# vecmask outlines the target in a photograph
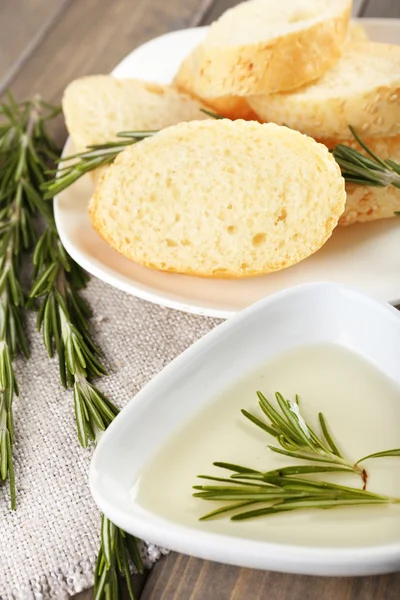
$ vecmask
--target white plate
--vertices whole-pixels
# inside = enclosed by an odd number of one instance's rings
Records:
[[[136,265],[109,247],[91,227],[87,212],[87,205],[93,189],[90,180],[88,175],[57,197],[55,203],[55,217],[61,239],[69,254],[90,273],[117,288],[146,300],[177,309],[203,315],[226,318],[258,300],[275,292],[296,284],[320,281],[341,282],[356,286],[379,299],[395,303],[400,302],[400,222],[396,219],[345,228],[338,228],[323,249],[301,263],[278,273],[264,276],[238,280],[204,279],[155,271]],[[171,81],[182,59],[204,37],[206,28],[198,28],[173,32],[150,41],[133,52],[120,63],[112,73],[118,77],[136,77],[163,83]],[[370,37],[375,40],[395,43],[400,41],[400,20],[361,19]],[[68,141],[64,152],[69,153],[73,148]]]
[[[299,514],[294,516],[290,527],[279,543],[251,538],[241,531],[225,528],[216,532],[205,523],[200,524],[188,508],[184,521],[178,521],[180,513],[167,517],[155,508],[144,507],[130,491],[150,459],[196,414],[219,394],[278,355],[292,348],[311,343],[333,343],[342,345],[360,354],[399,385],[400,379],[398,360],[400,353],[400,314],[391,306],[378,302],[344,286],[320,283],[301,286],[281,292],[256,304],[220,325],[173,361],[142,390],[135,397],[108,428],[95,451],[90,468],[90,488],[96,502],[107,517],[124,530],[141,538],[177,551],[207,559],[240,566],[314,575],[368,575],[394,571],[400,569],[400,539],[376,541],[367,546],[360,544],[353,513],[346,509],[317,515],[318,540],[308,544],[307,532],[314,515],[304,522]],[[347,546],[329,543],[320,528],[331,531],[332,522],[340,540],[345,533],[349,541]],[[384,516],[389,531],[399,532],[399,511]],[[155,493],[164,493],[155,485]],[[295,533],[303,529],[301,539]]]

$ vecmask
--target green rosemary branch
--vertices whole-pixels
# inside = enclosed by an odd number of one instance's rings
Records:
[[[117,155],[128,146],[138,142],[145,138],[154,135],[156,131],[139,131],[135,132],[119,132],[116,137],[122,138],[118,141],[95,145],[90,146],[86,151],[63,157],[58,160],[58,169],[54,171],[49,171],[49,175],[54,175],[54,179],[48,181],[43,185],[44,199],[51,199],[65,189],[69,187],[76,181],[81,178],[84,174],[113,162]]]
[[[316,465],[299,465],[263,472],[239,465],[223,462],[214,462],[214,466],[230,471],[230,477],[199,475],[200,478],[229,485],[196,485],[194,496],[205,500],[229,503],[205,515],[200,519],[205,520],[225,513],[234,512],[231,520],[241,520],[261,516],[276,514],[280,512],[310,508],[328,508],[372,504],[400,504],[400,499],[372,493],[365,490],[368,474],[357,464],[368,459],[393,456],[400,456],[400,448],[376,453],[361,458],[355,465],[343,458],[329,431],[325,418],[319,412],[319,418],[323,439],[317,436],[301,415],[298,395],[294,403],[286,400],[280,393],[276,393],[276,408],[261,392],[257,392],[260,408],[268,419],[268,424],[244,409],[240,412],[253,423],[278,440],[281,447],[267,446],[270,450],[289,457],[320,463]],[[335,472],[354,473],[361,475],[364,485],[363,489],[359,489],[327,482],[307,479],[296,475],[312,475]],[[242,509],[257,504],[262,506],[251,511],[237,512]]]
[[[47,222],[47,228],[37,242],[33,259],[35,270],[35,281],[31,291],[31,298],[41,301],[37,321],[38,330],[42,331],[43,341],[50,357],[58,356],[61,382],[65,388],[73,388],[78,439],[84,448],[90,440],[97,442],[101,432],[105,430],[118,413],[118,409],[92,382],[92,378],[104,376],[106,372],[101,360],[101,353],[93,341],[88,326],[91,310],[80,294],[88,279],[86,274],[66,253],[59,238],[52,215],[47,212],[44,216]],[[129,561],[133,563],[138,572],[143,572],[143,566],[137,546],[137,540],[116,527],[103,515],[102,520],[102,539],[96,567],[95,594],[96,599],[118,600],[118,574],[126,577],[130,598],[134,600],[129,569]]]
[[[320,463],[324,465],[332,465],[329,470],[353,472],[361,477],[365,488],[367,483],[368,475],[365,469],[358,465],[368,459],[393,456],[400,456],[400,449],[392,449],[368,455],[354,462],[343,457],[329,431],[324,415],[320,412],[318,416],[322,437],[316,434],[301,414],[299,398],[297,395],[294,402],[287,400],[278,391],[275,395],[277,403],[276,407],[258,390],[259,407],[270,422],[266,423],[244,409],[240,412],[250,421],[277,439],[280,447],[268,445],[268,448],[274,452],[297,459]],[[326,472],[326,466],[321,466],[307,472]]]
[[[245,487],[242,480],[233,477],[223,480],[232,484],[223,486],[207,485],[200,485],[194,486],[195,492],[192,496],[209,501],[228,502],[228,504],[204,515],[200,520],[206,520],[230,512],[234,512],[231,520],[242,520],[262,516],[270,515],[285,511],[301,510],[308,508],[325,509],[346,506],[355,506],[375,504],[400,504],[400,498],[395,498],[328,482],[307,480],[302,478],[295,478],[285,474],[282,468],[282,472],[274,471],[265,473],[253,472],[255,482],[246,478]],[[242,512],[236,511],[255,505],[263,505],[258,508]],[[199,476],[200,478],[215,480],[212,476]]]
[[[134,593],[131,580],[130,569],[130,563],[134,564],[138,572],[142,574],[144,571],[143,563],[138,548],[138,540],[115,526],[103,514],[101,528],[101,545],[96,564],[95,573],[95,593],[94,600],[118,600],[120,596],[118,576],[118,572],[124,575],[126,580],[129,596],[133,600],[134,600]]]
[[[88,172],[113,162],[117,155],[127,147],[147,137],[153,136],[158,131],[117,132],[118,141],[90,146],[87,151],[64,157],[59,160],[60,165],[57,172],[51,172],[55,177],[43,186],[44,198],[51,198],[67,188]],[[343,177],[346,181],[356,183],[360,185],[386,187],[392,185],[400,189],[400,164],[388,159],[383,161],[367,146],[351,126],[349,127],[354,137],[367,154],[368,156],[348,146],[340,144],[331,152],[341,168]],[[209,110],[200,109],[206,114],[215,119],[222,119],[223,117]]]
[[[37,329],[42,332],[44,345],[50,357],[57,355],[61,382],[64,387],[73,389],[76,425],[79,442],[83,447],[87,447],[90,440],[97,444],[101,432],[105,430],[118,413],[118,409],[91,381],[106,374],[102,361],[101,353],[91,337],[88,324],[91,314],[90,308],[80,293],[87,283],[89,277],[67,254],[59,238],[50,204],[43,202],[37,208],[46,222],[46,227],[36,244],[33,257],[34,271],[34,281],[30,294],[31,302],[38,301],[39,305],[37,320]],[[143,566],[137,545],[137,540],[113,525],[106,517],[102,516],[102,535],[95,575],[95,599],[119,600],[119,575],[126,577],[130,598],[134,600],[130,574],[130,563],[133,563],[138,572],[143,572]]]
[[[260,409],[270,422],[266,423],[245,410],[240,411],[246,418],[269,434],[276,438],[281,448],[268,444],[269,449],[277,453],[294,458],[332,465],[334,465],[342,471],[346,470],[358,474],[366,484],[366,471],[353,462],[344,458],[333,439],[329,431],[323,413],[318,413],[322,434],[321,438],[317,435],[303,417],[300,411],[299,398],[292,402],[284,398],[278,391],[275,396],[277,403],[275,407],[261,392],[257,392]]]
[[[16,508],[16,495],[12,451],[14,438],[12,408],[13,398],[18,395],[18,387],[13,364],[13,360],[18,351],[28,359],[29,351],[23,325],[23,311],[25,300],[21,282],[21,269],[22,259],[32,247],[35,240],[33,217],[40,203],[44,205],[39,189],[44,180],[43,172],[47,169],[47,161],[54,156],[55,148],[46,130],[46,122],[57,113],[57,109],[44,103],[39,97],[17,105],[11,94],[5,103],[0,106],[0,480],[5,481],[9,475],[12,509]]]
[[[350,127],[351,132],[356,140],[365,151],[367,156],[360,152],[352,148],[342,144],[337,145],[332,152],[335,159],[341,168],[342,174],[346,181],[366,186],[386,187],[391,185],[400,189],[400,164],[389,159],[385,160],[380,159],[363,141],[353,128]]]
[[[61,382],[65,388],[73,388],[76,421],[79,441],[83,447],[87,447],[89,440],[96,441],[97,431],[104,431],[118,413],[117,407],[103,395],[101,391],[91,383],[91,379],[107,374],[101,362],[100,352],[94,343],[89,332],[88,322],[91,312],[88,305],[79,293],[87,282],[87,275],[66,253],[59,238],[52,216],[46,215],[47,227],[37,243],[34,254],[35,279],[30,296],[41,300],[37,321],[37,328],[42,331],[44,344],[50,357],[56,353],[58,357]]]

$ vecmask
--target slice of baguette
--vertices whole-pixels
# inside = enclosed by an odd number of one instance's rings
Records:
[[[267,94],[294,89],[319,77],[339,59],[346,38],[350,16],[352,0],[263,0],[249,0],[238,5],[226,12],[210,27],[202,47],[198,85],[200,96],[205,98],[235,95]]]
[[[179,89],[195,97],[204,102],[217,113],[227,118],[233,119],[258,120],[258,117],[250,107],[245,97],[237,96],[222,96],[217,98],[201,97],[201,93],[198,87],[198,80],[200,65],[200,58],[202,50],[201,46],[197,46],[183,61],[174,79],[174,85]],[[369,40],[363,26],[355,22],[351,22],[348,31],[346,43],[352,43]]]
[[[394,217],[394,212],[400,210],[400,190],[392,186],[384,187],[371,187],[358,185],[350,183],[346,183],[346,188],[347,196],[345,210],[339,221],[339,225],[350,225],[357,222],[365,222]],[[367,138],[364,140],[370,149],[383,160],[390,159],[400,163],[400,135],[384,138]],[[352,147],[361,152],[365,153],[356,140],[353,138],[350,140],[339,140],[329,139],[320,141],[325,144],[328,148],[332,149],[337,145],[341,143]]]
[[[155,84],[133,79],[117,79],[108,75],[93,75],[76,80],[69,84],[64,93],[62,104],[67,128],[78,151],[84,150],[88,145],[104,143],[115,139],[118,132],[130,130],[157,130],[184,121],[204,119],[208,117],[200,111],[202,104],[188,95],[179,91],[172,86]]]
[[[210,120],[199,122],[183,123],[166,129],[142,142],[123,151],[101,179],[90,204],[90,217],[94,228],[112,247],[133,261],[156,269],[209,277],[241,277],[272,272],[288,267],[306,258],[320,248],[330,236],[344,208],[345,198],[344,182],[338,166],[326,147],[295,131],[276,125],[245,121]]]
[[[400,46],[381,44],[369,42],[347,46],[343,56],[332,69],[317,81],[292,93],[254,96],[247,100],[262,121],[284,124],[316,138],[333,138],[344,139],[352,137],[349,127],[351,124],[360,134],[382,137],[400,134]]]
[[[252,120],[257,120],[257,117],[248,104],[245,98],[238,96],[223,96],[215,98],[205,98],[201,99],[204,102],[214,111],[220,115],[233,120],[237,119]],[[199,70],[201,48],[199,45],[192,53],[188,55],[182,63],[174,79],[174,85],[179,89],[187,93],[200,99],[200,94],[197,85]]]

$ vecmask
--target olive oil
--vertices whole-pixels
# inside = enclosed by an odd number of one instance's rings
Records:
[[[319,432],[318,412],[323,411],[335,441],[346,457],[356,460],[374,452],[400,447],[400,388],[366,359],[339,345],[319,344],[298,348],[277,357],[241,381],[233,381],[232,386],[210,402],[150,460],[132,491],[140,505],[161,517],[206,531],[272,542],[314,546],[356,547],[398,541],[400,537],[400,506],[358,507],[302,511],[240,522],[233,522],[223,515],[211,521],[199,522],[199,517],[218,507],[218,503],[192,498],[192,486],[202,482],[195,477],[199,474],[230,476],[212,465],[213,461],[231,462],[264,471],[284,466],[305,463],[271,452],[266,444],[277,444],[273,438],[245,419],[240,412],[242,407],[264,419],[258,408],[256,391],[260,390],[272,401],[277,390],[290,400],[299,394],[302,415]],[[400,498],[400,458],[392,457],[366,461],[363,465],[368,473],[368,490]],[[319,478],[362,488],[360,478],[352,474],[319,475]]]

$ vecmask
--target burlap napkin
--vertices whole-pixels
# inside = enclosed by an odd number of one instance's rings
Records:
[[[27,362],[20,360],[17,366],[21,395],[15,402],[15,421],[16,441],[14,451],[18,499],[17,509],[13,514],[9,509],[8,486],[0,488],[0,599],[51,599],[65,598],[93,585],[93,570],[99,543],[99,513],[90,495],[86,478],[92,450],[83,449],[78,445],[74,420],[72,392],[64,392],[59,383],[57,362],[47,357],[31,314],[27,324],[33,357]],[[122,407],[158,372],[176,356],[216,325],[219,321],[184,314],[144,302],[116,290],[93,278],[85,294],[94,310],[93,329],[95,338],[104,351],[110,375],[98,384],[118,406]],[[160,556],[160,550],[152,545],[143,549],[148,566]]]

